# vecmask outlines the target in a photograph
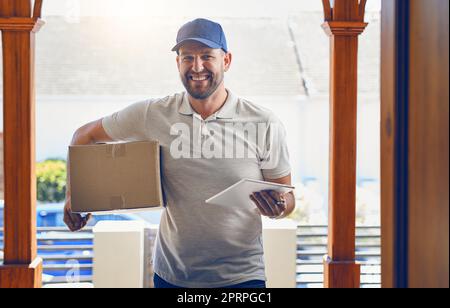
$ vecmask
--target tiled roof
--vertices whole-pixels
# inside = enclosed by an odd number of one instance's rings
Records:
[[[327,93],[329,89],[329,40],[320,26],[323,22],[323,13],[319,12],[307,12],[303,13],[299,13],[289,18],[289,24],[294,34],[295,40],[297,44],[303,69],[303,76],[306,80],[306,84],[311,94],[320,94]],[[366,19],[369,23],[368,27],[359,39],[360,45],[359,44],[358,90],[360,94],[367,94],[378,95],[379,91],[380,65],[380,13],[367,13]]]
[[[43,95],[79,96],[86,95],[166,95],[183,90],[177,71],[174,53],[170,52],[178,27],[187,20],[170,18],[154,18],[136,21],[124,18],[119,21],[110,17],[83,17],[79,23],[69,23],[62,17],[47,17],[47,23],[38,34],[36,48],[37,94]],[[328,64],[329,54],[328,40],[320,26],[323,20],[321,12],[298,13],[287,20],[282,18],[227,18],[217,19],[225,29],[233,56],[232,68],[226,76],[226,85],[236,93],[246,96],[303,96],[307,94],[326,94],[328,90],[329,70]],[[361,38],[360,59],[360,78],[359,88],[362,93],[378,95],[379,89],[379,14],[369,13],[371,25]]]
[[[185,21],[181,20],[159,18],[146,21],[145,26],[135,24],[130,20],[124,19],[122,24],[111,18],[83,17],[80,24],[66,23],[63,17],[49,17],[45,26],[38,34],[36,56],[37,92],[42,95],[132,95],[139,94],[154,95],[171,93],[182,90],[175,62],[175,54],[170,51],[175,39],[177,29]],[[230,47],[234,55],[234,62],[230,71],[226,76],[228,86],[243,95],[303,95],[302,81],[290,41],[288,30],[285,20],[257,19],[219,19],[227,33]]]

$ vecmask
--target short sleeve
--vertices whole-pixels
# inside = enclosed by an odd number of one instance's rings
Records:
[[[108,135],[115,141],[124,141],[128,142],[133,141],[142,141],[147,140],[147,128],[146,119],[148,118],[148,114],[150,102],[146,101],[133,104],[124,109],[102,119],[102,125]]]
[[[262,171],[264,178],[268,180],[278,179],[287,176],[291,173],[291,168],[289,154],[286,137],[286,131],[284,126],[280,120],[274,117],[268,123],[265,139],[265,145],[260,163],[260,167]]]

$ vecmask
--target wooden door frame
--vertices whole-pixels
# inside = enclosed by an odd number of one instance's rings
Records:
[[[382,260],[382,286],[401,288],[424,286],[433,286],[448,287],[448,159],[448,97],[448,1],[444,0],[423,1],[419,0],[383,0],[382,12],[381,69],[381,202]]]
[[[408,198],[408,149],[409,145],[408,126],[409,82],[409,0],[383,0],[381,22],[381,133],[381,232],[382,286],[386,288],[404,288],[408,286]]]
[[[41,286],[42,276],[42,260],[37,257],[36,228],[36,187],[35,164],[35,86],[34,82],[35,58],[35,34],[44,23],[40,20],[43,0],[35,0],[33,8],[32,0],[1,0],[0,5],[0,28],[2,32],[4,93],[3,97],[4,111],[4,184],[5,188],[4,221],[4,265],[0,266],[0,288],[35,288]]]

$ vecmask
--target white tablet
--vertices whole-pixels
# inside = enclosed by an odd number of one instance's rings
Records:
[[[237,205],[243,205],[251,203],[250,196],[253,192],[258,192],[266,190],[273,190],[284,194],[293,191],[296,187],[286,185],[263,181],[247,179],[242,179],[242,180],[231,186],[219,193],[205,201],[208,204],[228,206]]]

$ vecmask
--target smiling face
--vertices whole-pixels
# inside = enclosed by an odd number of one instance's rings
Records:
[[[209,97],[217,90],[224,80],[224,74],[229,68],[231,61],[231,53],[226,53],[220,49],[213,49],[197,42],[188,42],[179,49],[179,54],[177,57],[177,64],[182,82],[186,90],[193,98],[201,100],[207,99]]]

